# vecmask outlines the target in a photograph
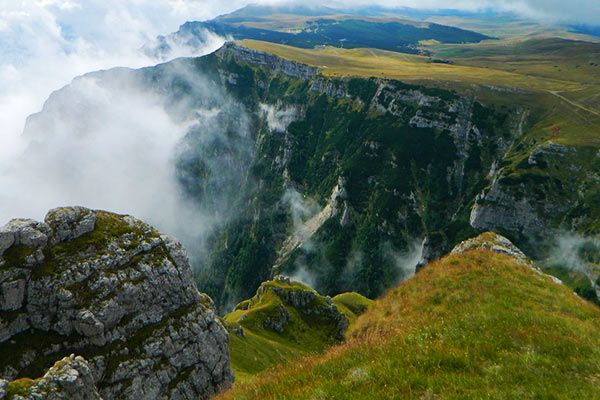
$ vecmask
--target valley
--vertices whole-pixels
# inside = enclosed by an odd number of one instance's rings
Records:
[[[117,192],[141,205],[141,217],[81,205],[51,209],[43,220],[17,218],[0,228],[0,400],[47,399],[334,399],[361,398],[479,399],[483,398],[600,399],[600,236],[600,44],[593,27],[544,23],[506,14],[359,7],[347,11],[324,7],[251,5],[210,20],[189,22],[142,47],[141,52],[162,63],[141,68],[115,68],[87,73],[51,94],[41,110],[27,118],[23,134],[30,144],[8,172],[43,199],[46,188],[109,199]],[[176,48],[202,49],[211,34],[226,41],[218,50],[200,57],[168,58]]]

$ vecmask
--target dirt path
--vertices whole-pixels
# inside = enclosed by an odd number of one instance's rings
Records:
[[[587,108],[577,103],[576,103],[561,95],[556,91],[548,91],[548,92],[562,100],[575,107],[600,117],[600,112]]]

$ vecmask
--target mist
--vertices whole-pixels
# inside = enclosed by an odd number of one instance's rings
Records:
[[[194,260],[203,257],[206,238],[236,214],[232,203],[244,179],[253,156],[254,146],[248,125],[248,118],[241,106],[191,67],[190,63],[182,61],[159,67],[161,71],[118,69],[86,75],[74,80],[72,84],[52,94],[41,112],[28,118],[23,136],[29,143],[25,151],[0,173],[0,186],[8,189],[0,192],[0,220],[6,221],[17,216],[31,217],[40,220],[49,209],[59,206],[77,205],[132,215],[181,240]],[[186,163],[202,164],[204,169],[201,175],[189,174]],[[154,72],[160,75],[159,83],[151,84]],[[175,80],[186,95],[171,87]]]
[[[576,271],[588,277],[592,283],[595,283],[597,277],[593,274],[592,266],[600,264],[600,239],[593,237],[587,237],[571,232],[568,232],[557,235],[554,239],[556,245],[549,253],[544,264],[557,264],[566,269]]]
[[[392,259],[398,273],[399,281],[396,283],[401,283],[411,278],[415,275],[417,266],[421,262],[423,253],[423,239],[414,239],[409,242],[406,250],[402,252],[399,252],[393,249],[391,245],[389,244],[384,247],[384,252],[388,257]]]

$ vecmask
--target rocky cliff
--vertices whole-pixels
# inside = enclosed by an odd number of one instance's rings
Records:
[[[79,356],[72,355],[55,363],[41,378],[33,380],[28,378],[24,378],[10,382],[0,379],[0,399],[39,400],[102,400],[95,384],[92,372],[86,360]]]
[[[310,274],[319,292],[331,296],[352,290],[374,298],[413,273],[416,265],[441,257],[464,239],[489,230],[502,233],[536,260],[544,258],[557,231],[598,232],[598,150],[534,135],[560,128],[539,127],[539,113],[523,104],[492,96],[485,87],[458,92],[386,79],[327,76],[326,71],[231,43],[203,58],[177,60],[142,70],[108,71],[92,75],[99,85],[110,91],[116,91],[125,74],[151,93],[166,94],[168,110],[183,120],[205,109],[216,115],[190,130],[178,147],[185,150],[176,155],[177,176],[183,190],[208,215],[219,215],[197,248],[207,249],[194,258],[203,274],[196,278],[201,290],[209,294],[224,314],[241,300],[253,296],[259,286],[279,273],[292,276],[302,270]],[[53,131],[45,131],[41,143],[62,131],[47,122],[59,113],[56,105],[77,103],[76,93],[55,92],[41,113],[28,122],[33,129],[40,120]],[[90,123],[83,117],[72,130],[78,133]],[[89,115],[99,112],[91,101]]]
[[[291,77],[306,80],[310,79],[318,73],[319,69],[314,67],[292,61],[286,60],[277,56],[267,53],[251,49],[231,43],[227,43],[215,54],[221,58],[233,57],[239,61],[248,63],[254,65],[266,67],[273,72],[279,72]],[[227,75],[228,82],[233,84],[237,83],[235,75]]]
[[[233,377],[229,366],[228,335],[216,316],[211,299],[197,291],[186,253],[181,244],[133,217],[75,207],[51,210],[43,222],[28,220],[13,220],[0,230],[0,379],[37,378],[58,359],[73,353],[86,358],[99,393],[105,399],[179,399],[206,398],[231,384]]]

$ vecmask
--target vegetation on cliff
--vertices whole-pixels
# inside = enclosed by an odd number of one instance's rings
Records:
[[[272,367],[309,354],[317,354],[329,347],[342,341],[350,322],[355,320],[369,305],[371,301],[356,293],[348,293],[332,298],[319,295],[316,291],[303,284],[278,275],[274,280],[263,283],[259,288],[255,296],[238,304],[234,310],[223,318],[230,335],[230,350],[232,366],[237,382],[243,381],[267,368]]]

